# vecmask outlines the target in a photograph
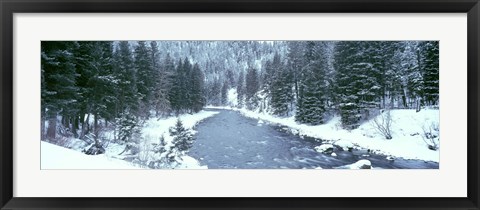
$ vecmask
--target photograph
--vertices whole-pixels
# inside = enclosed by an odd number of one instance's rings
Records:
[[[40,166],[41,170],[94,170],[111,169],[115,170],[236,169],[440,169],[440,145],[439,40],[190,40],[136,40],[60,41],[41,41],[41,79]]]

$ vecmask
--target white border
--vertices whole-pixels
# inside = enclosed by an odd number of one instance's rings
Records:
[[[395,196],[422,197],[466,197],[467,182],[466,177],[467,103],[467,14],[14,14],[14,193],[14,197],[84,197],[107,197],[236,196],[350,197],[364,196],[385,197]],[[373,40],[440,40],[440,55],[441,133],[442,137],[440,170],[435,170],[265,170],[52,170],[40,170],[39,138],[40,134],[40,40],[193,40],[199,40]]]

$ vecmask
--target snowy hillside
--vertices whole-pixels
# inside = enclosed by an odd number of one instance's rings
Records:
[[[102,155],[87,155],[83,153],[73,150],[62,147],[42,141],[41,144],[41,168],[44,169],[142,169],[126,161],[120,160]]]

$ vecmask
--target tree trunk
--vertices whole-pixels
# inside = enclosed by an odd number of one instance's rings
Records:
[[[86,134],[88,131],[87,126],[88,128],[88,123],[90,115],[90,112],[87,116],[86,120],[83,120],[82,124],[82,129],[80,137],[80,139],[83,139]],[[83,119],[83,115],[82,118]]]
[[[47,135],[47,139],[52,140],[54,140],[56,137],[56,129],[57,125],[56,116],[50,116],[49,120],[47,121],[49,122],[48,125]]]
[[[99,114],[95,114],[94,117],[94,138],[95,144],[97,148],[100,148],[100,145],[98,139],[98,133],[99,135],[98,126],[98,119],[97,115]]]
[[[46,134],[45,130],[46,122],[45,124],[46,117],[45,115],[46,113],[44,108],[42,108],[41,115],[41,139],[45,139],[46,138]]]

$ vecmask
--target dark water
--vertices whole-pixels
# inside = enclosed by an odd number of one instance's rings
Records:
[[[206,165],[211,169],[272,169],[287,168],[291,169],[312,168],[320,167],[326,169],[351,164],[363,159],[369,160],[374,168],[395,169],[438,169],[439,165],[435,162],[427,162],[420,160],[406,160],[398,158],[391,160],[387,160],[387,156],[372,154],[365,150],[344,151],[336,146],[333,151],[338,155],[336,157],[326,154],[320,153],[314,150],[315,146],[321,145],[320,141],[310,138],[303,138],[289,133],[279,126],[263,123],[258,124],[258,120],[247,118],[235,111],[223,110],[214,110],[220,113],[203,121],[196,128],[197,132],[195,144],[190,151],[189,155],[199,160],[202,165]]]

